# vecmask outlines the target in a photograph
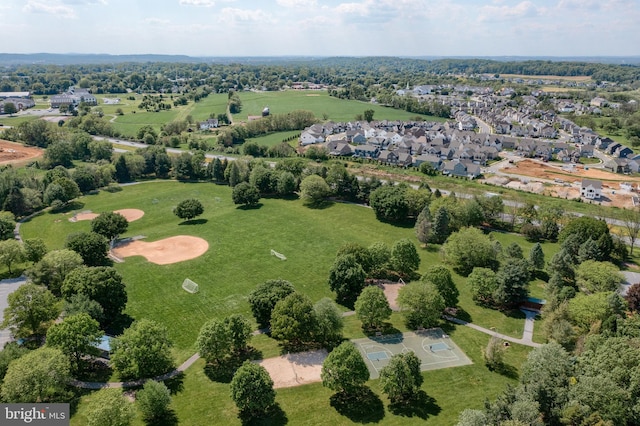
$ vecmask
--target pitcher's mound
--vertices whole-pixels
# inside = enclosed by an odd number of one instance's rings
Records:
[[[191,236],[175,236],[153,242],[146,242],[139,240],[126,242],[113,248],[112,252],[116,257],[121,258],[139,255],[144,257],[150,262],[161,265],[171,264],[196,258],[205,253],[208,249],[208,242],[202,238]]]
[[[114,213],[118,213],[125,217],[128,222],[131,222],[139,219],[144,215],[144,211],[137,209],[121,209],[119,210],[115,210]],[[92,212],[83,212],[75,215],[68,220],[73,222],[77,221],[86,220],[91,220],[100,215]]]

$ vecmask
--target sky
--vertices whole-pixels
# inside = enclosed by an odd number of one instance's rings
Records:
[[[0,53],[97,53],[120,54],[178,54],[194,56],[554,56],[640,56],[640,0],[308,0],[0,0]]]

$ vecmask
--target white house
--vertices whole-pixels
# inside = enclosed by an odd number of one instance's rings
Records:
[[[602,182],[597,180],[583,179],[581,185],[581,196],[587,199],[596,200],[600,198],[602,194]]]

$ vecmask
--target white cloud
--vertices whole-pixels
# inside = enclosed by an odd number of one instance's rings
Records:
[[[213,7],[216,3],[212,0],[179,0],[179,4],[182,5],[201,7]]]
[[[62,0],[62,3],[76,5],[96,5],[100,4],[102,5],[106,5],[108,4],[107,0]]]
[[[73,19],[77,17],[74,9],[70,7],[63,4],[53,2],[51,3],[46,3],[34,0],[29,0],[25,6],[23,7],[23,11],[27,13],[37,13],[48,14],[62,17],[64,18]]]
[[[545,9],[536,7],[531,1],[523,1],[512,7],[506,5],[502,6],[483,6],[480,10],[478,20],[482,22],[487,21],[500,21],[517,19],[521,18],[537,16],[543,13]]]
[[[223,8],[220,13],[219,22],[266,22],[264,23],[273,22],[273,17],[269,14],[260,9],[250,9],[228,8]]]
[[[144,22],[151,25],[166,25],[170,23],[171,22],[167,19],[151,17],[145,19]]]
[[[317,0],[277,0],[277,4],[284,7],[313,7],[317,6]]]

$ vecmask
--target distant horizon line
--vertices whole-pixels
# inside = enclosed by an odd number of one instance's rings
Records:
[[[170,56],[200,58],[309,58],[330,58],[334,57],[359,58],[375,57],[402,58],[640,58],[640,54],[618,55],[553,55],[549,54],[545,55],[512,55],[508,54],[500,55],[479,55],[463,54],[441,55],[404,55],[400,54],[390,55],[385,54],[375,55],[327,54],[285,54],[263,55],[210,55],[204,54],[200,55],[172,53],[94,53],[72,52],[61,53],[49,52],[0,52],[0,55],[49,55],[72,56]]]

